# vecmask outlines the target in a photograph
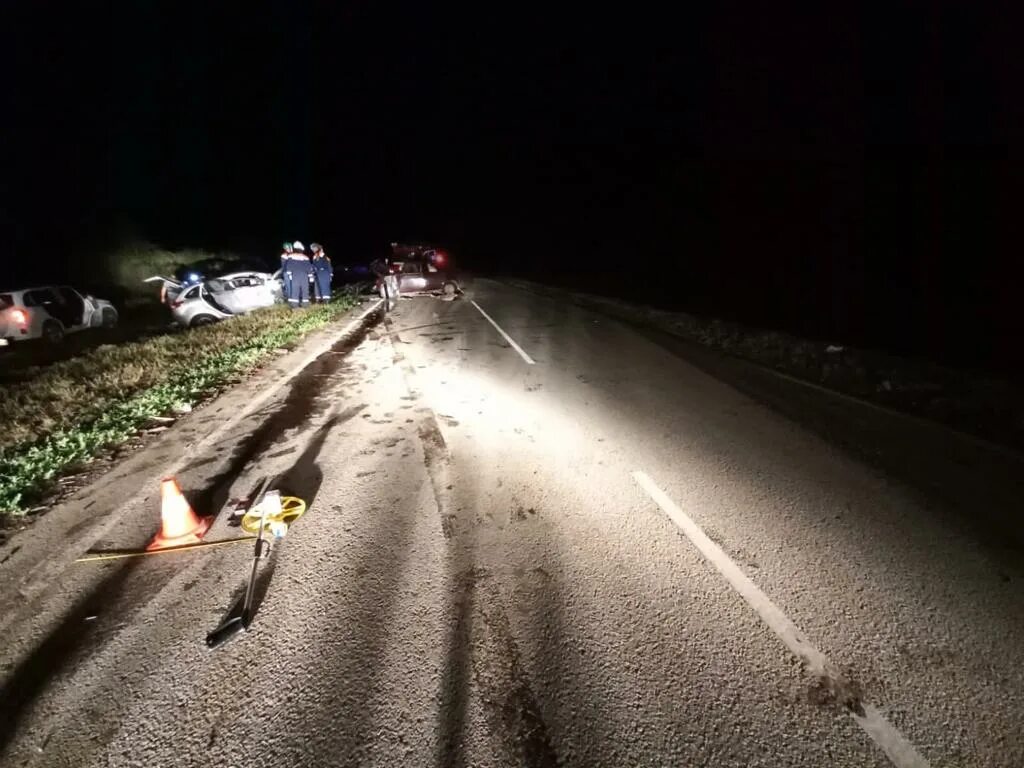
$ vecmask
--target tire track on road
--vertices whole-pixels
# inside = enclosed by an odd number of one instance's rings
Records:
[[[448,546],[449,616],[442,675],[438,695],[440,707],[438,752],[434,757],[435,766],[461,768],[471,763],[465,749],[471,683],[477,690],[492,737],[497,738],[505,755],[526,768],[553,768],[559,764],[537,701],[526,675],[510,625],[507,607],[487,568],[477,563],[475,509],[462,516],[460,508],[454,506],[453,460],[435,412],[427,408],[417,430],[440,521],[441,532]],[[404,342],[386,319],[387,336],[392,343],[395,362],[401,366],[411,396],[419,400],[422,396],[415,384],[417,374],[398,345]]]

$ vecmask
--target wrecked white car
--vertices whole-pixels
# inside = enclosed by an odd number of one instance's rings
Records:
[[[188,282],[161,276],[148,277],[145,282],[162,282],[161,299],[169,308],[176,323],[186,327],[194,327],[210,324],[233,316],[247,313],[283,302],[283,288],[280,279],[280,272],[274,273],[248,271],[227,274],[217,277]]]

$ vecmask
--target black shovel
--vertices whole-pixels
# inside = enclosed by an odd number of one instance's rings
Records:
[[[263,539],[266,513],[266,506],[262,508],[258,533],[254,545],[254,552],[250,576],[246,589],[242,610],[240,614],[227,618],[216,628],[207,634],[206,643],[210,648],[216,648],[234,636],[240,631],[249,629],[252,619],[252,604],[259,561],[263,557],[265,549],[269,549],[269,543]],[[265,479],[257,492],[255,504],[262,504],[270,482]]]

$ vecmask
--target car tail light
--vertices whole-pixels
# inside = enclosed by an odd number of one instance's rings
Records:
[[[173,300],[170,304],[171,309],[176,309],[184,303],[184,299],[178,298]]]
[[[18,308],[12,310],[10,314],[11,317],[14,322],[19,325],[27,325],[28,321],[28,314],[22,309]]]

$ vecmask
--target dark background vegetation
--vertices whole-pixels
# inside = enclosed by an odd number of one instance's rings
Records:
[[[3,4],[4,100],[0,255],[4,282],[97,277],[118,245],[141,238],[172,248],[224,249],[274,260],[282,238],[319,239],[336,259],[365,262],[392,240],[421,239],[442,243],[468,268],[524,274],[819,338],[884,348],[968,366],[1019,372],[1024,358],[1016,265],[1021,244],[1021,71],[1014,21],[1006,8],[982,11],[967,3],[823,4],[811,10],[752,3],[709,3],[701,10],[650,13],[640,7],[491,5],[440,12],[425,3],[48,3],[16,0]]]

